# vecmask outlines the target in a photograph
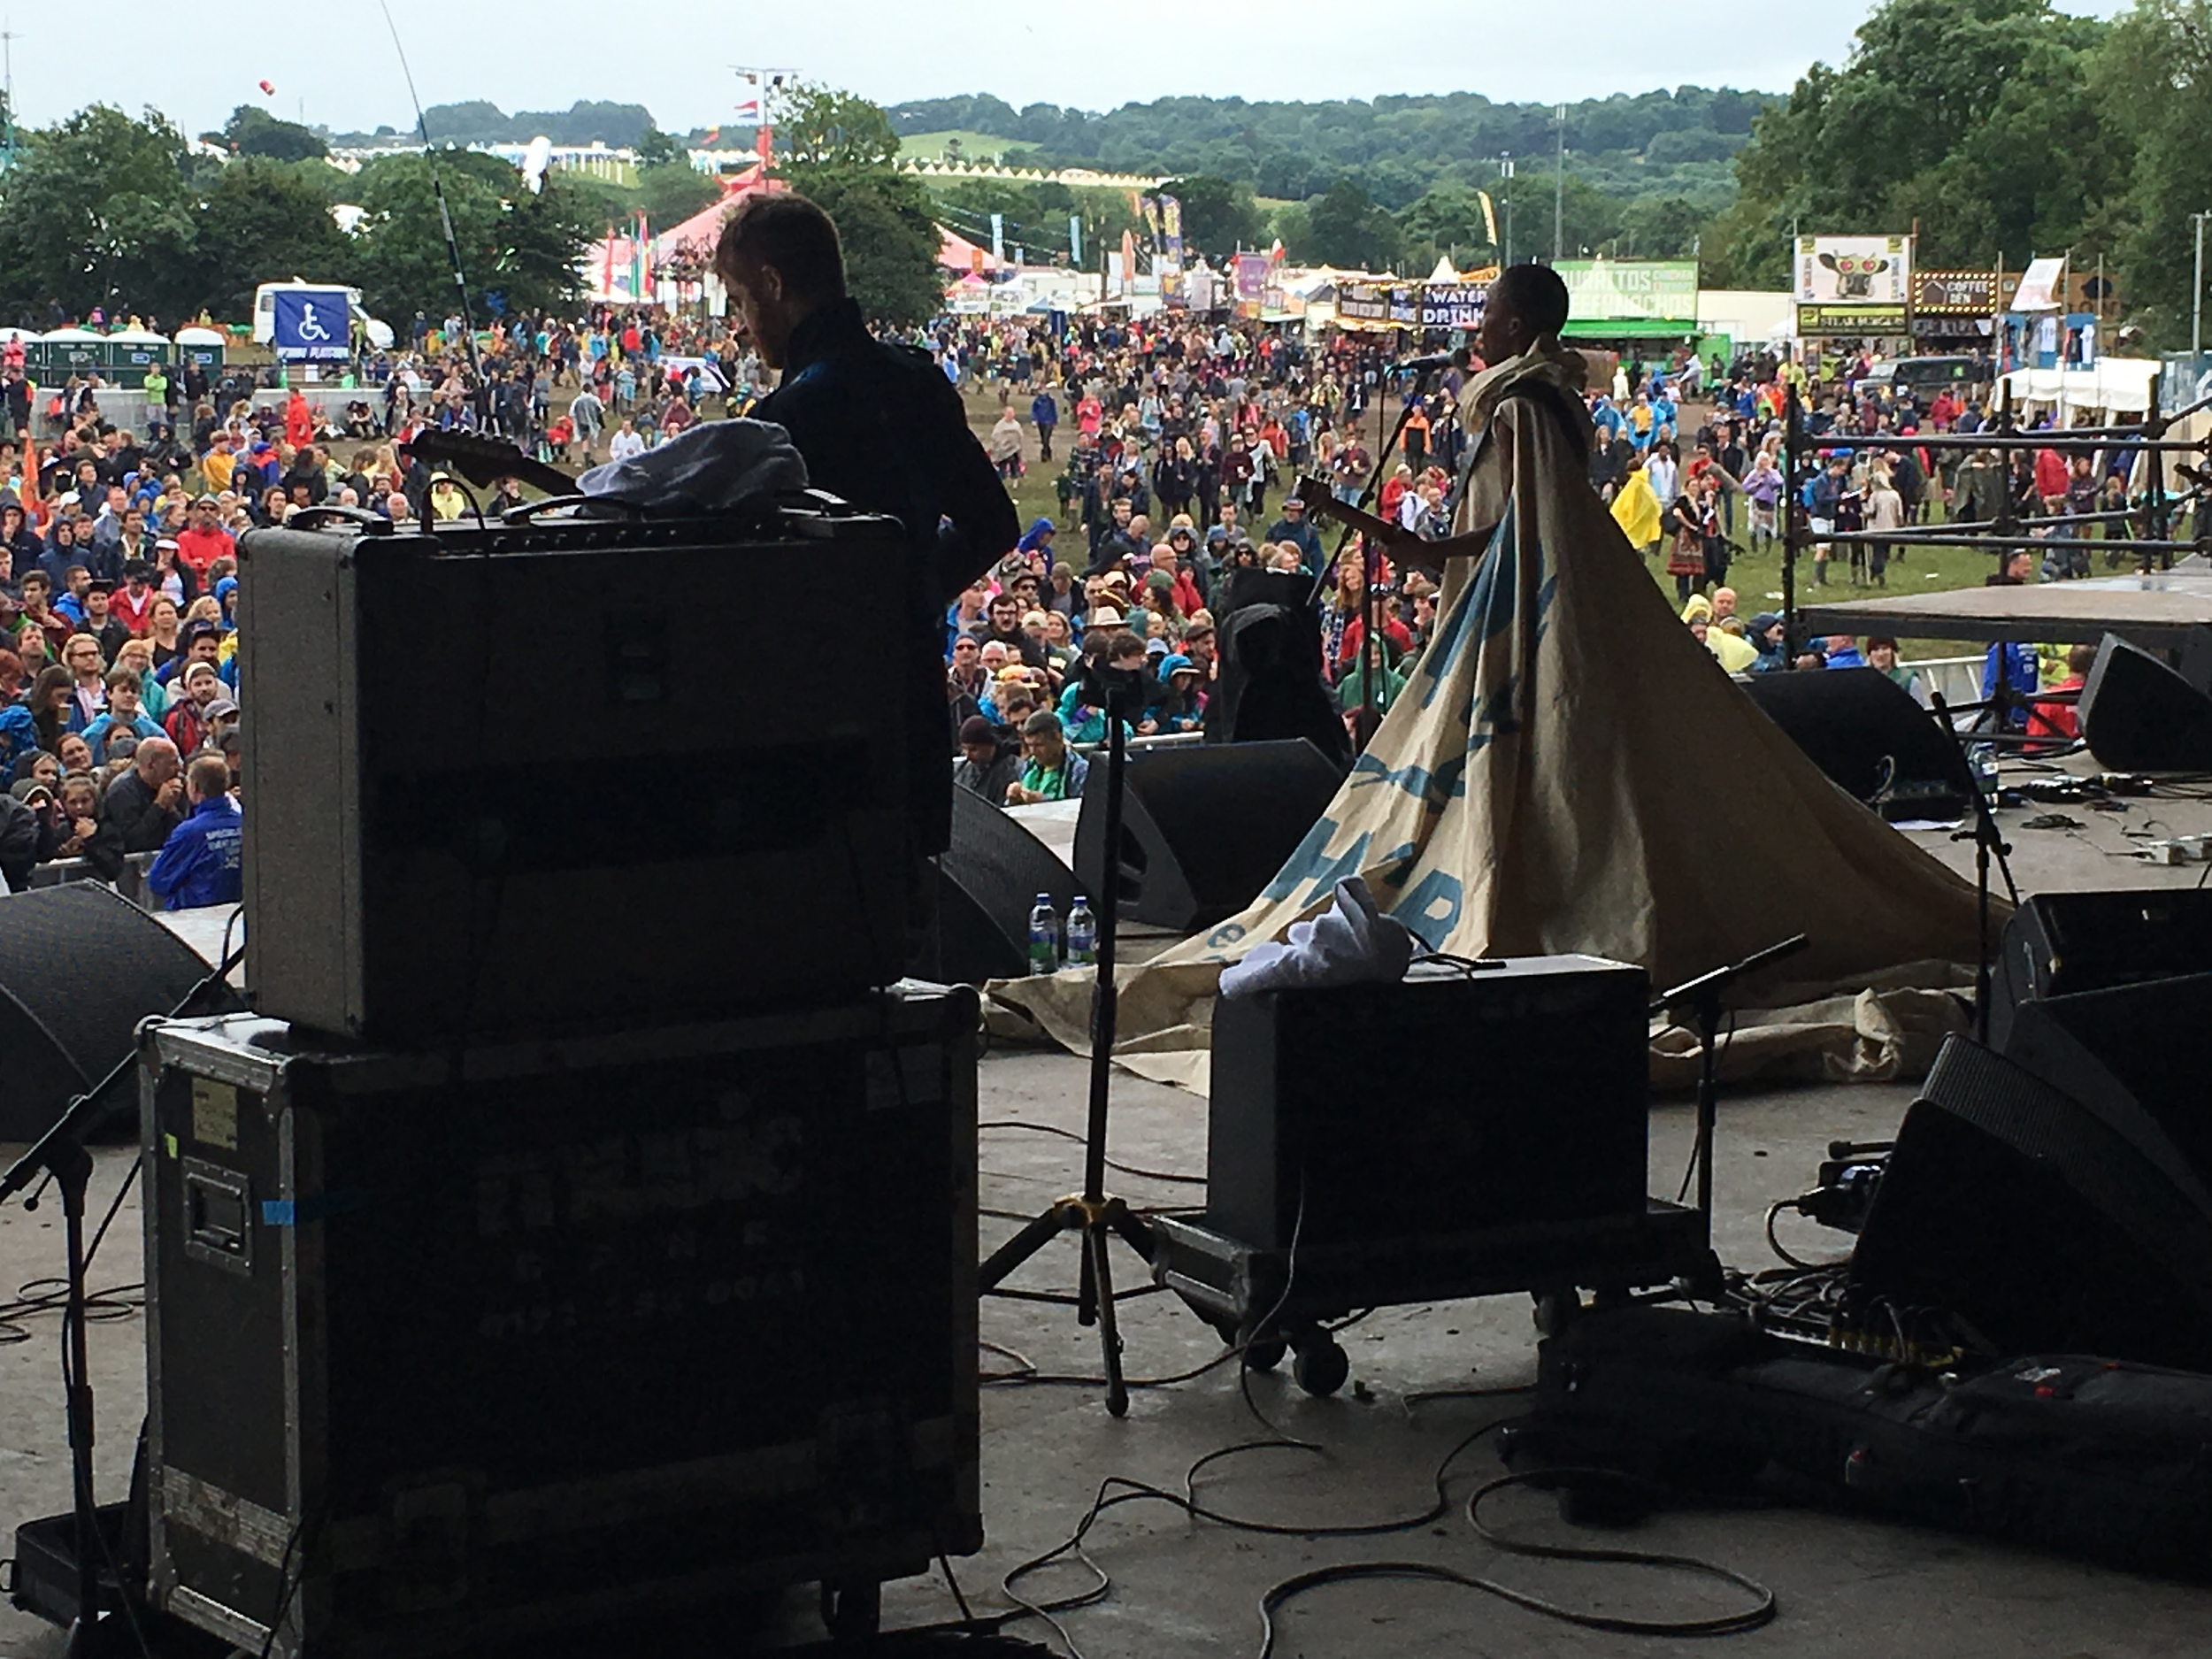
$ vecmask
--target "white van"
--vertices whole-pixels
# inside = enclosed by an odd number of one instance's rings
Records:
[[[371,348],[388,350],[394,343],[395,335],[388,324],[369,315],[365,310],[360,290],[334,284],[309,282],[295,278],[288,281],[263,283],[256,287],[251,335],[256,343],[269,345],[274,338],[275,296],[281,291],[329,291],[340,288],[346,296],[350,321],[360,326]]]

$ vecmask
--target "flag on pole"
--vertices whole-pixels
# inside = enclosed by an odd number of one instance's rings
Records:
[[[1497,225],[1492,198],[1486,191],[1477,190],[1477,194],[1482,209],[1487,240],[1493,247],[1500,246]]]

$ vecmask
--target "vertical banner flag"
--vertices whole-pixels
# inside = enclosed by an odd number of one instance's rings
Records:
[[[1133,231],[1125,229],[1122,238],[1120,270],[1122,288],[1125,294],[1133,288],[1135,272],[1135,254]]]
[[[1163,255],[1160,265],[1161,294],[1163,301],[1179,306],[1184,303],[1183,274],[1184,250],[1179,200],[1171,196],[1164,196],[1159,198]]]
[[[1079,269],[1083,261],[1081,227],[1079,216],[1071,214],[1068,220],[1071,253],[1071,264]]]
[[[990,216],[991,237],[991,251],[994,259],[1002,263],[1005,256],[1004,228],[1003,214],[994,211]]]

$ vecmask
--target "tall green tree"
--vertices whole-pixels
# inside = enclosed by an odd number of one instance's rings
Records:
[[[1751,142],[1737,157],[1737,178],[1754,214],[1770,221],[1796,215],[1809,232],[1901,233],[1920,223],[1920,259],[1930,265],[1985,264],[2001,256],[2016,266],[2032,253],[2062,251],[2084,234],[2094,205],[2121,192],[2131,166],[2131,146],[2093,96],[2089,77],[2106,25],[2056,11],[2045,0],[1886,0],[1859,29],[1854,52],[1840,69],[1816,64],[1785,102],[1755,119]]]
[[[1463,183],[1443,182],[1432,186],[1396,216],[1411,252],[1422,264],[1432,266],[1440,255],[1463,265],[1478,265],[1495,257],[1497,250],[1490,236],[1476,189]]]
[[[534,310],[569,299],[577,286],[576,262],[600,227],[594,202],[556,171],[548,173],[539,194],[526,189],[516,167],[488,155],[447,150],[434,157],[407,153],[379,158],[359,174],[359,203],[367,215],[357,234],[357,271],[370,311],[396,320],[419,311],[441,317],[455,303],[455,287],[433,185],[434,165],[442,177],[469,288],[472,311],[480,321],[503,311]]]
[[[689,167],[688,157],[681,142],[654,125],[649,124],[634,146],[637,163],[641,173],[646,169],[678,165]]]
[[[136,120],[111,106],[96,104],[31,135],[13,167],[0,178],[0,315],[44,315],[51,303],[81,317],[96,306],[175,317],[188,301],[195,226],[182,170],[184,140],[176,127],[155,111]]]
[[[297,123],[283,121],[255,105],[242,105],[235,107],[217,138],[239,155],[289,162],[322,158],[328,155],[328,146],[311,129]]]
[[[900,141],[884,108],[856,95],[811,83],[802,83],[783,91],[774,127],[777,153],[791,166],[889,168],[898,153]]]
[[[849,289],[869,319],[896,327],[911,327],[942,310],[945,280],[937,263],[940,238],[930,196],[918,177],[895,169],[899,142],[883,109],[856,96],[818,86],[803,85],[788,94],[776,124],[777,171],[795,189],[821,207],[837,227],[843,248]]]
[[[2212,5],[2206,0],[2140,0],[2134,10],[2119,19],[2100,54],[2093,77],[2100,107],[2124,128],[2135,149],[2135,165],[2129,189],[2108,208],[2109,228],[2118,257],[2121,302],[2159,344],[2173,349],[2188,346],[2193,321],[2195,232],[2190,215],[2212,208],[2212,150],[2204,141],[2212,123]]]
[[[1172,197],[1180,204],[1182,232],[1187,247],[1218,257],[1256,244],[1262,240],[1263,223],[1249,186],[1216,174],[1197,173],[1170,180],[1160,187],[1159,195]]]
[[[1286,249],[1294,256],[1328,265],[1382,271],[1394,267],[1402,257],[1403,238],[1396,221],[1358,185],[1348,179],[1340,179],[1321,196],[1310,204],[1306,246]]]
[[[326,184],[304,167],[253,157],[225,165],[194,203],[193,296],[182,314],[196,315],[203,308],[219,319],[244,318],[250,313],[254,288],[259,282],[298,278],[311,281],[352,281],[355,246],[339,229],[331,213]]]
[[[942,310],[946,280],[937,263],[940,238],[926,192],[916,178],[880,166],[800,164],[783,172],[794,188],[821,207],[837,226],[845,257],[848,288],[868,319],[895,327],[912,327]]]

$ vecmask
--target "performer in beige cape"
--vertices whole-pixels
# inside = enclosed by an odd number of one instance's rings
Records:
[[[1390,556],[1446,572],[1438,626],[1409,683],[1329,807],[1260,897],[1240,915],[1181,944],[1131,979],[1124,992],[1121,1054],[1145,1073],[1201,1087],[1217,968],[1329,902],[1338,879],[1362,874],[1379,902],[1433,948],[1468,956],[1586,952],[1644,964],[1658,985],[1683,980],[1801,931],[1812,942],[1768,997],[1818,1004],[1748,1023],[1739,1046],[1799,1053],[1830,1076],[1898,1076],[1924,1065],[1942,1032],[1962,1025],[1962,1009],[1945,990],[1978,949],[1973,888],[1827,780],[1749,700],[1682,625],[1586,480],[1590,425],[1580,397],[1582,362],[1558,341],[1567,296],[1548,268],[1515,266],[1493,288],[1479,342],[1488,366],[1462,393],[1462,418],[1480,432],[1449,540],[1428,543],[1390,530]],[[1001,992],[1071,1048],[1083,1042],[1085,987],[1040,979]]]

